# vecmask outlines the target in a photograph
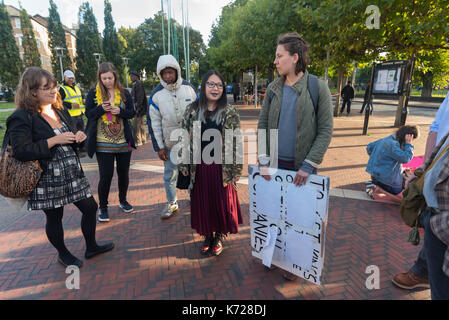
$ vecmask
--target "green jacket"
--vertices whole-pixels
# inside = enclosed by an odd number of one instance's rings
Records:
[[[231,184],[234,177],[241,176],[243,164],[238,164],[237,156],[236,155],[237,150],[236,136],[232,140],[232,146],[230,145],[231,141],[226,141],[225,129],[230,129],[234,132],[236,129],[240,129],[240,118],[237,109],[231,105],[227,105],[224,110],[222,116],[222,166],[223,182],[224,186]],[[199,120],[199,115],[193,104],[190,104],[187,108],[184,115],[182,123],[182,128],[188,132],[190,139],[190,145],[191,155],[193,151],[193,145],[194,141],[193,132],[194,122]],[[195,182],[196,164],[193,164],[193,160],[190,156],[190,164],[178,164],[178,169],[181,171],[190,171],[190,185],[189,189],[193,188]],[[225,160],[226,148],[231,148],[232,150],[233,163],[226,164]],[[241,156],[243,157],[243,151]]]
[[[305,161],[316,169],[322,161],[332,137],[333,127],[333,114],[330,91],[326,83],[322,80],[318,80],[319,95],[317,115],[315,112],[313,104],[307,88],[308,70],[299,81],[293,85],[299,96],[296,107],[297,111],[297,122],[295,156],[295,170],[299,170]],[[277,153],[277,140],[272,142],[272,147],[276,149],[270,151],[270,129],[278,129],[278,125],[281,106],[284,82],[284,78],[278,78],[268,85],[259,117],[258,126],[259,148],[258,155],[269,155],[271,165],[278,162],[274,158]],[[260,130],[266,129],[266,138],[261,140]],[[265,143],[266,147],[266,152],[260,149],[260,145]],[[271,95],[271,101],[267,98]],[[271,90],[273,94],[269,94]]]

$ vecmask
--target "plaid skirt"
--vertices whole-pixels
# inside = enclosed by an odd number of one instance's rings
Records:
[[[48,168],[43,173],[36,187],[28,198],[28,210],[40,210],[53,209],[91,197],[92,195],[88,181],[83,171],[79,158],[73,148],[69,145],[56,145],[54,150],[52,159],[48,163]],[[55,134],[58,134],[69,131],[68,127],[64,124],[62,128],[58,129],[54,129]]]

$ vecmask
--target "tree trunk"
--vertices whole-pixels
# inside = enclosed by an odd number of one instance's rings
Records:
[[[422,90],[421,97],[430,97],[432,96],[433,82],[433,73],[431,72],[427,73],[423,76],[423,85]]]
[[[340,93],[342,88],[343,74],[343,66],[344,65],[340,64],[338,70],[338,76],[337,93],[338,93],[335,106],[334,107],[334,116],[337,117],[339,116],[340,102]]]

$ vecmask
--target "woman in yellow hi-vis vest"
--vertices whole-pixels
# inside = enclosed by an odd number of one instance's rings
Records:
[[[78,130],[84,131],[84,117],[85,109],[84,100],[79,87],[75,85],[75,76],[73,72],[67,69],[64,73],[64,83],[60,87],[59,92],[63,101],[64,107],[68,110],[74,121]]]

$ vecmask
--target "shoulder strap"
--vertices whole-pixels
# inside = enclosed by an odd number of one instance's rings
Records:
[[[316,114],[318,111],[319,91],[318,82],[318,78],[314,75],[309,74],[308,77],[308,90],[311,97],[315,112]],[[272,98],[274,94],[274,93],[271,89],[268,94],[268,101],[271,103]]]
[[[309,74],[308,77],[308,90],[312,100],[313,105],[315,110],[315,114],[317,114],[318,110],[319,91],[318,82],[318,78],[314,75]]]

